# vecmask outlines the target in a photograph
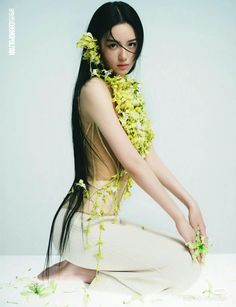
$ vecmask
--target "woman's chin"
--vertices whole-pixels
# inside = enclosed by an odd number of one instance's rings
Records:
[[[118,75],[123,76],[127,74],[129,70],[117,70],[115,71],[114,71],[116,75]]]

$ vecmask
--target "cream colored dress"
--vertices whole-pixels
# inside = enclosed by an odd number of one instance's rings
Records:
[[[183,240],[179,235],[171,234],[144,229],[139,225],[123,220],[118,216],[118,222],[113,224],[114,216],[114,201],[115,193],[107,199],[104,222],[105,230],[102,234],[102,250],[103,258],[100,262],[100,271],[98,280],[94,279],[88,288],[104,291],[109,287],[115,291],[136,293],[142,295],[157,294],[163,291],[171,292],[175,293],[187,289],[198,279],[201,272],[201,265],[193,261],[189,252],[185,246]],[[91,122],[83,115],[82,119],[88,139],[94,142],[97,151],[104,163],[102,163],[90,149],[89,153],[90,169],[89,168],[90,176],[89,183],[91,184],[90,191],[91,195],[99,188],[110,180],[111,176],[116,174],[117,170],[122,167],[112,152],[109,146],[95,124]],[[96,243],[99,233],[99,220],[92,221],[89,239],[92,247],[85,249],[83,244],[81,222],[82,216],[82,212],[78,212],[73,216],[71,232],[63,257],[70,262],[81,267],[92,269],[96,269],[97,260],[94,255],[97,251]],[[53,245],[58,251],[63,218],[66,208],[66,204],[58,216],[54,227]],[[91,199],[86,201],[84,205],[83,223],[85,226],[89,215],[93,200],[93,196]],[[125,176],[116,196],[122,203],[122,198],[127,180]]]

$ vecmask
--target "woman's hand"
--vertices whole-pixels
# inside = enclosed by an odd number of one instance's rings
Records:
[[[198,207],[197,203],[194,203],[189,206],[189,212],[188,214],[190,226],[191,225],[195,230],[198,224],[199,225],[200,235],[204,237],[204,242],[207,248],[208,248],[208,239],[206,231],[206,226],[203,219],[199,206]]]
[[[195,242],[196,236],[196,232],[193,228],[189,223],[185,217],[183,216],[175,222],[176,226],[177,229],[179,233],[183,238],[185,242],[185,243],[190,242]],[[196,259],[197,259],[200,264],[202,260],[202,259],[199,255]],[[188,249],[191,255],[194,253],[194,250],[189,248]]]

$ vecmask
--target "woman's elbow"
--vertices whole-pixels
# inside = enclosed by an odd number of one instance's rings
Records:
[[[145,163],[145,161],[141,156],[137,156],[135,157],[129,157],[124,161],[123,166],[125,169],[131,176],[137,174],[138,171],[143,167],[143,163]]]

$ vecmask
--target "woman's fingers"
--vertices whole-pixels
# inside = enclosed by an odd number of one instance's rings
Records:
[[[206,227],[204,224],[201,228],[200,226],[200,234],[202,241],[204,244],[206,249],[208,250],[208,237],[206,231]],[[203,252],[201,255],[201,262],[203,263],[205,259],[205,255]]]
[[[204,223],[205,222],[200,222],[192,227],[192,231],[191,238],[187,239],[188,240],[186,244],[193,260],[198,262],[200,264],[204,263],[205,254],[207,253],[208,249],[208,238],[206,232],[206,227]]]
[[[189,252],[190,252],[191,256],[191,258],[194,252],[194,250],[192,248],[188,247]]]
[[[204,242],[206,246],[207,249],[208,247],[208,237],[206,237],[208,236],[204,237]]]
[[[195,232],[195,238],[190,241],[191,243],[188,247],[193,260],[197,260],[199,264],[204,263],[205,252],[203,251],[208,249],[208,238],[206,232],[206,228],[204,224],[199,225],[199,224],[194,228]],[[201,245],[204,244],[204,246]]]
[[[200,235],[204,238],[203,241],[204,239],[204,243],[206,247],[207,249],[208,247],[208,237],[206,231],[206,226],[205,225],[201,225],[200,228]]]
[[[192,259],[194,259],[193,255],[195,251],[195,249],[189,247],[188,249],[191,255]],[[196,258],[199,263],[201,262],[201,257],[199,256]]]

